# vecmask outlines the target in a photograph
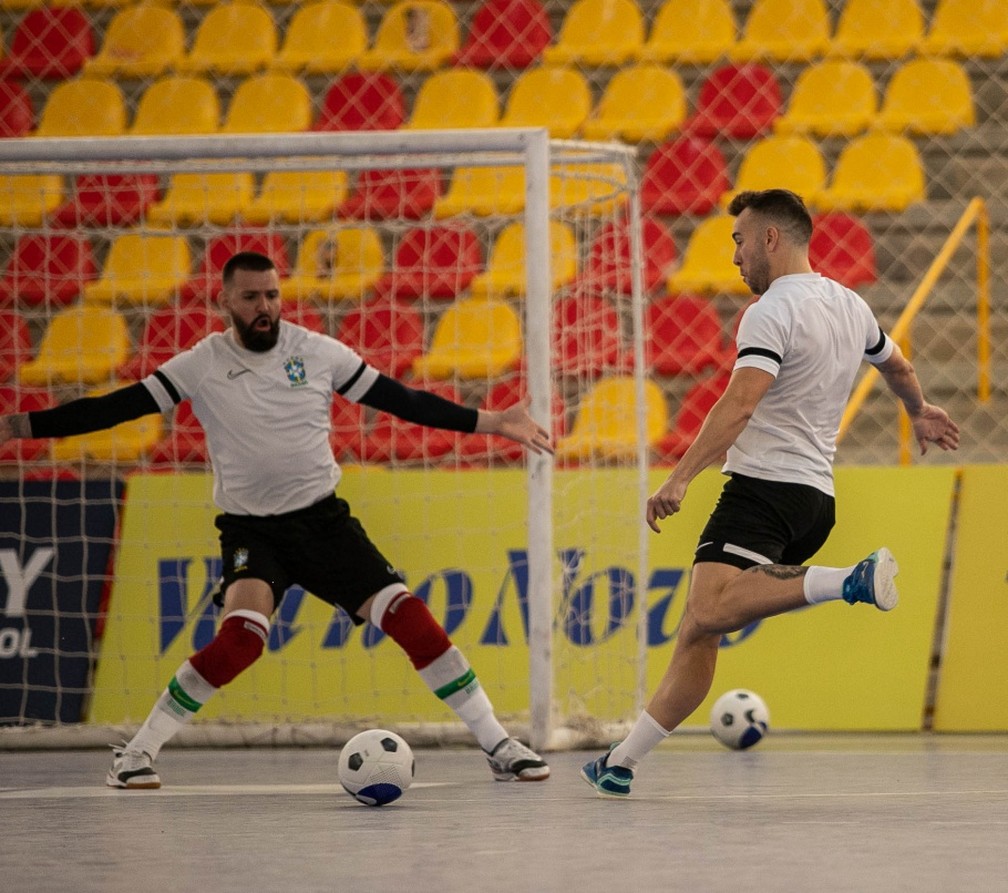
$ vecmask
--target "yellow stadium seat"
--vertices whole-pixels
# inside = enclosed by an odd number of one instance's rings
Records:
[[[311,126],[312,114],[311,98],[304,84],[296,77],[282,73],[268,73],[250,77],[239,85],[230,103],[220,133],[279,133],[305,131]]]
[[[126,8],[116,13],[109,25],[100,51],[85,63],[84,74],[93,77],[120,77],[153,78],[160,76],[175,66],[185,53],[185,28],[181,18],[175,10],[152,2],[144,2],[139,5]]]
[[[728,191],[722,196],[721,203],[725,207],[737,192],[773,188],[788,189],[802,196],[808,204],[814,204],[818,195],[826,186],[827,178],[826,164],[818,145],[807,137],[799,135],[774,135],[757,142],[748,150],[741,162],[733,190]]]
[[[877,123],[881,128],[892,131],[922,134],[951,134],[975,124],[975,111],[969,77],[961,65],[950,59],[931,59],[917,58],[904,63],[894,74],[887,87]]]
[[[0,174],[0,226],[13,227],[21,226],[34,227],[40,226],[47,216],[57,210],[63,202],[64,196],[62,177],[54,174],[20,174],[16,175]]]
[[[591,109],[591,91],[583,74],[573,68],[561,67],[542,67],[525,70],[514,83],[499,125],[506,127],[547,127],[552,138],[568,138],[574,135],[587,119]]]
[[[565,15],[556,44],[544,48],[543,59],[546,64],[573,65],[619,65],[636,58],[644,42],[645,30],[643,17],[635,0],[574,0]]]
[[[729,216],[715,216],[702,219],[693,232],[684,251],[681,266],[668,279],[669,293],[724,293],[741,295],[748,294],[749,290],[732,261],[736,249],[732,236],[734,218]]]
[[[525,182],[523,169],[519,167],[478,167],[459,167],[454,170],[448,190],[436,199],[433,211],[435,218],[444,218],[462,214],[473,214],[481,216],[521,214],[525,206]]]
[[[52,91],[43,109],[40,121],[34,135],[41,137],[102,136],[118,136],[124,134],[126,127],[126,106],[122,91],[115,83],[90,77],[60,82]]]
[[[609,214],[626,202],[626,171],[621,165],[609,163],[572,163],[559,168],[555,167],[550,179],[550,208],[555,209],[562,208],[575,209],[578,214],[604,215]]]
[[[130,343],[126,322],[122,315],[111,308],[81,305],[68,308],[54,315],[43,335],[36,358],[20,366],[19,377],[23,384],[46,386],[60,382],[94,384],[110,379],[113,371],[125,362],[129,355]]]
[[[51,447],[51,458],[57,462],[74,462],[88,459],[106,462],[136,462],[152,450],[163,436],[163,418],[161,414],[152,413],[107,429],[55,440]],[[87,397],[101,396],[112,390],[112,385],[88,391]]]
[[[686,116],[687,102],[682,80],[675,71],[654,63],[643,63],[621,69],[612,77],[591,117],[582,126],[581,133],[586,139],[599,140],[622,139],[632,142],[648,141],[658,143],[664,141],[668,135],[679,128]]]
[[[187,238],[176,235],[154,235],[129,232],[117,236],[111,245],[100,278],[96,281],[85,284],[83,294],[85,302],[110,304],[121,301],[144,306],[169,304],[175,299],[178,289],[190,276],[191,256]]]
[[[747,18],[742,39],[730,51],[731,58],[738,61],[767,60],[786,62],[808,61],[824,54],[830,45],[830,22],[824,0],[754,0]]]
[[[925,54],[971,56],[996,58],[1008,51],[1008,2],[1004,0],[938,0],[931,22],[930,28],[924,39],[922,50]]]
[[[639,54],[640,61],[671,62],[686,64],[709,64],[729,54],[737,39],[737,30],[733,11],[729,0],[665,0],[659,8],[647,39]]]
[[[467,128],[494,127],[500,119],[500,107],[496,89],[490,77],[484,72],[471,69],[451,68],[428,75],[418,90],[410,117],[404,127],[411,129]]]
[[[211,8],[197,29],[191,50],[178,63],[177,68],[179,72],[221,75],[247,75],[268,67],[276,55],[278,47],[276,27],[270,14],[264,6],[243,0],[224,2]]]
[[[883,60],[899,58],[917,50],[923,41],[924,29],[923,15],[917,0],[888,0],[884,4],[873,0],[846,0],[838,21],[836,31],[829,51],[830,55],[845,57],[858,57],[870,60]]]
[[[910,204],[925,199],[925,179],[920,157],[912,141],[904,136],[879,132],[872,132],[856,139],[845,147],[837,162],[830,187],[820,194],[817,204],[823,210],[872,211],[904,211]]]
[[[444,0],[400,0],[387,10],[379,26],[372,48],[359,59],[358,66],[365,70],[433,71],[448,63],[460,46],[459,23],[451,6]]]
[[[317,74],[335,74],[347,69],[367,51],[367,28],[361,12],[357,7],[340,0],[317,0],[298,9],[288,24],[282,45],[272,64],[275,69],[294,73]]]
[[[168,76],[153,82],[142,95],[129,134],[135,136],[170,135],[203,135],[216,133],[220,125],[220,104],[216,91],[209,81],[201,77],[181,76]]]
[[[520,320],[510,305],[503,301],[490,299],[462,298],[448,307],[438,318],[428,351],[413,361],[413,374],[419,378],[442,379],[457,377],[465,379],[495,377],[519,368],[523,346]]]
[[[226,226],[240,219],[244,209],[251,205],[254,195],[254,178],[250,172],[224,173],[177,173],[172,176],[165,197],[149,207],[146,219],[152,224],[166,226],[191,226],[209,223]]]
[[[600,379],[582,399],[576,413],[574,424],[569,435],[558,440],[556,456],[560,461],[587,461],[593,459],[612,460],[633,458],[637,452],[637,417],[638,405],[636,383],[632,376],[613,376]],[[668,409],[662,389],[653,381],[649,379],[644,382],[645,437],[648,447],[654,446],[664,434],[668,426]]]
[[[526,289],[526,233],[524,223],[517,221],[506,225],[493,243],[485,271],[474,278],[470,287],[472,296],[501,298],[524,296]],[[558,220],[551,220],[549,224],[551,288],[555,291],[572,282],[576,278],[578,253],[574,233],[570,225]]]
[[[347,227],[332,230],[314,229],[306,235],[300,246],[295,269],[290,277],[284,281],[284,298],[302,300],[317,297],[328,301],[349,300],[361,301],[385,272],[385,256],[380,238],[376,230],[370,227]]]
[[[873,77],[867,67],[855,60],[823,60],[802,70],[796,81],[786,113],[773,123],[778,133],[807,133],[819,136],[852,136],[865,130],[873,121],[878,109],[878,101]]]
[[[275,170],[265,174],[259,192],[248,206],[243,209],[242,216],[245,222],[253,224],[267,224],[273,222],[301,223],[332,220],[336,209],[345,199],[349,191],[347,171],[297,171]]]

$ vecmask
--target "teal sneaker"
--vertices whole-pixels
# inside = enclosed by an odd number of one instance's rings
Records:
[[[894,580],[898,573],[898,565],[889,549],[882,547],[857,564],[843,583],[842,598],[849,604],[861,602],[875,605],[879,610],[886,611],[892,610],[898,604],[898,594]]]
[[[624,767],[608,766],[607,761],[609,753],[585,764],[580,771],[581,777],[588,783],[595,788],[597,795],[601,797],[624,798],[629,796],[631,783],[633,779],[633,771]]]

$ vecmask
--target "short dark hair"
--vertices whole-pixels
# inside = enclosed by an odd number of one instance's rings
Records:
[[[802,198],[791,190],[775,188],[773,189],[741,191],[731,201],[727,209],[732,216],[737,216],[747,208],[765,217],[798,244],[807,245],[811,238],[813,227],[811,216]]]
[[[275,265],[271,258],[261,253],[252,251],[243,251],[235,254],[228,259],[222,269],[222,280],[224,284],[229,284],[233,278],[235,271],[242,270],[257,272],[263,272],[276,269]]]

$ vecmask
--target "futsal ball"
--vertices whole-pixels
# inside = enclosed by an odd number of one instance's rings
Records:
[[[769,715],[767,706],[757,694],[744,689],[736,689],[723,694],[714,704],[711,712],[710,725],[712,733],[717,740],[730,749],[738,750],[747,749],[758,743],[767,734],[769,723]]]
[[[394,732],[380,729],[372,729],[360,733],[351,738],[341,750],[338,765],[338,777],[344,789],[360,802],[370,806],[381,806],[397,800],[410,785],[413,779],[415,766],[412,750],[406,741]]]

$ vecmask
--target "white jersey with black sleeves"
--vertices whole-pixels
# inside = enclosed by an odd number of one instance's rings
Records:
[[[815,272],[780,276],[743,315],[737,337],[738,357],[734,368],[759,368],[776,377],[735,443],[729,449],[723,470],[766,480],[806,484],[834,496],[833,464],[839,427],[861,360],[879,364],[890,356],[894,345],[880,327],[867,303],[857,293]]]
[[[190,399],[194,413],[205,431],[214,477],[214,501],[220,509],[232,514],[261,516],[281,514],[311,505],[332,494],[341,474],[329,442],[333,393],[357,403],[378,377],[378,371],[365,363],[356,352],[333,338],[281,320],[278,342],[271,350],[260,353],[248,350],[238,344],[232,329],[207,336],[190,349],[170,359],[143,382],[164,412],[172,408],[177,399]],[[174,396],[157,375],[162,374],[178,393]]]

